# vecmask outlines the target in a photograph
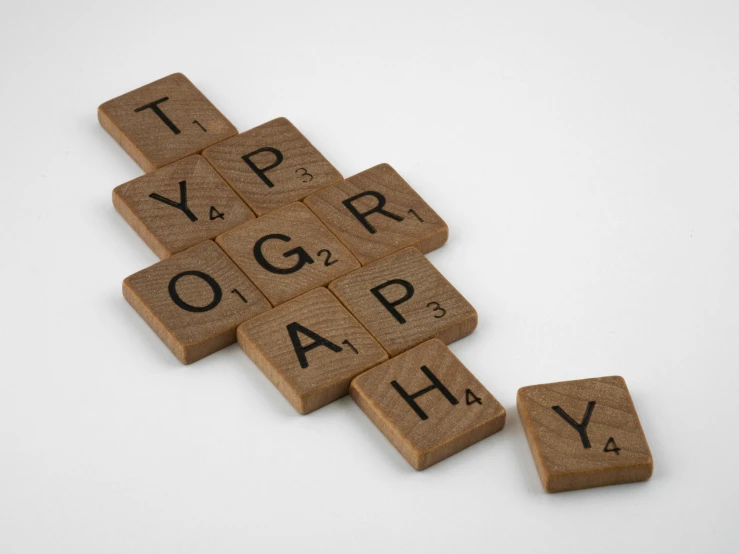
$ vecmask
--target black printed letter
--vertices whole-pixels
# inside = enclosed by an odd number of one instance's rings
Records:
[[[286,326],[294,349],[299,361],[301,368],[306,369],[309,365],[306,356],[307,352],[315,348],[323,346],[336,353],[341,352],[342,348],[314,332],[304,327],[297,322],[293,322]],[[298,332],[312,339],[315,341],[303,347]]]
[[[169,283],[168,289],[171,298],[177,306],[184,310],[191,312],[205,312],[211,310],[219,304],[222,298],[222,290],[216,281],[209,274],[194,270],[180,273],[172,278]],[[211,287],[213,294],[213,299],[210,304],[202,307],[193,306],[183,301],[177,292],[176,286],[179,279],[186,276],[192,276],[199,277]]]
[[[278,150],[271,147],[263,147],[241,157],[245,162],[260,178],[269,188],[273,188],[274,184],[270,180],[265,174],[268,171],[278,166],[283,160],[283,154]],[[251,157],[263,152],[270,152],[275,156],[275,160],[272,164],[262,168],[258,168],[251,160]]]
[[[394,214],[383,209],[386,203],[385,197],[380,193],[373,191],[366,191],[344,200],[343,203],[355,218],[372,234],[376,233],[376,229],[368,222],[367,217],[372,214],[377,213],[399,222],[403,221],[403,217]],[[377,200],[377,205],[365,212],[359,212],[352,202],[365,196],[371,196]]]
[[[301,269],[306,263],[309,264],[315,263],[313,259],[301,246],[287,251],[283,255],[284,259],[297,254],[297,261],[291,268],[282,268],[274,266],[267,261],[262,252],[262,246],[269,240],[273,239],[286,242],[290,242],[291,238],[288,236],[280,234],[270,234],[259,239],[255,244],[253,250],[254,256],[257,262],[264,268],[272,273],[285,275],[293,273]]]
[[[187,207],[187,192],[186,181],[179,181],[180,195],[180,201],[179,203],[155,193],[149,194],[150,198],[157,200],[180,210],[193,222],[197,221],[198,219],[192,211]]]
[[[134,112],[140,112],[147,109],[151,109],[169,128],[174,134],[180,134],[180,130],[176,126],[157,105],[170,99],[167,97],[162,98],[150,103],[135,109]]]
[[[390,383],[394,388],[422,420],[428,419],[427,415],[418,405],[415,401],[415,399],[437,388],[452,405],[457,405],[458,401],[433,373],[425,366],[421,366],[421,370],[432,383],[430,386],[410,395],[394,380]]]
[[[393,279],[375,287],[370,291],[378,300],[391,314],[400,324],[404,324],[407,320],[394,308],[397,306],[410,299],[414,293],[414,289],[410,282],[399,279]],[[399,299],[393,302],[388,301],[380,291],[391,285],[399,285],[405,288],[405,295]]]
[[[578,423],[559,406],[554,406],[551,408],[569,424],[578,431],[584,448],[587,449],[591,448],[591,445],[587,435],[586,429],[596,403],[595,401],[589,401],[582,423]]]

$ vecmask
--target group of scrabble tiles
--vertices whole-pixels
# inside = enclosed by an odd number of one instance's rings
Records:
[[[236,341],[300,414],[310,413],[348,393],[414,468],[421,470],[502,429],[506,411],[445,345],[472,333],[478,321],[475,310],[423,255],[445,243],[449,231],[441,219],[392,167],[383,163],[346,180],[286,118],[276,119],[241,134],[183,74],[174,74],[102,104],[98,111],[100,123],[147,173],[114,189],[112,201],[119,212],[162,261],[123,280],[123,295],[183,364],[194,362]],[[626,385],[621,377],[604,377],[520,388],[516,404],[543,484],[549,492],[644,480],[652,475],[652,457]]]

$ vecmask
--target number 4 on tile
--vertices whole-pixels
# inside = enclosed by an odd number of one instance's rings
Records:
[[[481,404],[483,404],[482,403],[481,399],[474,394],[471,390],[472,389],[467,389],[466,392],[466,405],[470,405],[474,403]]]
[[[619,455],[621,448],[617,447],[617,446],[613,437],[610,437],[607,442],[604,449],[604,452],[615,452],[616,455]]]

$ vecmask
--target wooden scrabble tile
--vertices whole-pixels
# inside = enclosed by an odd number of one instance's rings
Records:
[[[204,148],[237,134],[237,130],[183,74],[175,73],[104,103],[98,108],[98,117],[101,124],[136,162],[147,172],[151,171],[193,154],[201,152]]]
[[[387,353],[326,288],[318,288],[273,309],[240,325],[237,334],[239,343],[246,353],[289,401],[298,412],[305,414],[317,409],[347,394],[351,380],[364,371],[388,359]]]
[[[300,132],[291,122],[284,118],[278,118],[205,150],[203,155],[218,171],[257,215],[262,215],[292,202],[300,200],[309,194],[341,180],[342,176]]]
[[[499,431],[505,424],[506,411],[498,402],[440,340],[432,339],[358,376],[351,384],[351,397],[414,468],[422,470]]]
[[[182,363],[190,364],[236,341],[236,328],[243,322],[270,309],[270,305],[264,297],[213,241],[206,241],[127,277],[123,283],[123,293],[125,298],[153,329]]]
[[[444,245],[448,237],[448,229],[445,223],[389,164],[381,164],[356,175],[337,184],[308,196],[304,201],[324,223],[352,252],[363,265],[379,259],[408,246],[416,246],[423,254]]]
[[[256,217],[210,165],[198,154],[181,160],[119,186],[113,190],[113,203],[118,211],[156,254],[163,259],[215,236]]]
[[[390,355],[394,356],[431,338],[437,338],[448,344],[471,333],[477,325],[477,312],[464,298],[416,248],[407,248],[364,267],[332,282],[329,288],[359,321],[366,328],[370,331]]]
[[[301,203],[296,202],[234,229],[218,237],[216,241],[271,302],[275,306],[317,287],[327,285],[330,281],[359,267],[359,263],[336,237],[332,235],[311,211]]]
[[[633,403],[623,377],[613,376],[530,386],[519,389],[517,397],[518,410],[544,489],[549,492],[556,492],[647,480],[652,475],[653,460]]]

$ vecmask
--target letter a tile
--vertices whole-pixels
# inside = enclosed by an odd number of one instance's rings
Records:
[[[238,341],[246,353],[289,401],[298,412],[305,414],[317,409],[347,394],[351,380],[364,371],[386,360],[388,355],[373,338],[326,288],[318,288],[242,324],[238,329]]]
[[[549,492],[556,492],[648,480],[652,474],[653,460],[630,394],[623,377],[613,376],[530,386],[519,389],[517,397],[518,410],[544,489]]]
[[[193,246],[204,240],[214,239],[217,235],[256,217],[209,164],[200,155],[193,155],[117,187],[113,192],[113,202],[117,210],[157,255],[162,259]]]
[[[226,180],[255,213],[259,216],[291,203],[302,199],[309,194],[342,180],[342,176],[302,134],[291,122],[284,118],[278,118],[205,150],[202,154]]]
[[[123,296],[149,325],[182,363],[189,364],[235,342],[237,325],[271,308],[264,297],[213,241],[205,241],[128,277],[123,282]]]
[[[437,338],[448,344],[471,333],[477,325],[477,313],[465,299],[416,248],[407,248],[353,272],[332,282],[329,288],[359,321],[366,328],[370,331],[390,355],[394,356],[431,338]]]
[[[296,202],[249,222],[218,237],[216,241],[271,302],[275,306],[317,287],[324,286],[334,279],[359,267],[359,263],[341,243],[303,203]]]
[[[200,153],[204,148],[237,134],[237,130],[183,74],[177,73],[161,79],[102,104],[98,110],[98,118],[103,127],[147,173],[190,155]]]
[[[441,341],[432,339],[360,375],[351,383],[351,397],[414,468],[422,470],[499,431],[505,424],[506,411],[487,390]]]
[[[304,201],[324,223],[352,252],[363,266],[406,247],[416,246],[423,254],[444,245],[448,237],[448,229],[445,223],[393,168],[387,164],[381,164],[307,197]]]

